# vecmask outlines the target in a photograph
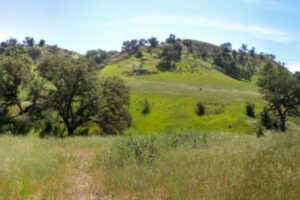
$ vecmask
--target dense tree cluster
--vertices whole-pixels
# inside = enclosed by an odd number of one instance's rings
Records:
[[[223,71],[230,76],[237,79],[242,80],[250,80],[254,73],[255,73],[256,67],[255,63],[251,63],[249,57],[249,56],[254,57],[255,57],[255,50],[254,46],[249,52],[247,45],[243,44],[241,48],[240,47],[239,52],[232,50],[232,46],[231,43],[225,43],[220,46],[221,50],[217,53],[215,54],[214,63],[219,69]]]
[[[90,61],[91,56],[97,62],[101,62],[106,57],[107,53],[99,50],[95,52],[88,52],[87,57],[79,56],[78,58],[62,56],[42,56],[40,49],[31,45],[26,43],[26,47],[11,40],[6,42],[5,48],[0,57],[0,109],[1,115],[5,115],[8,119],[4,124],[0,124],[1,131],[10,131],[14,133],[20,132],[24,134],[33,129],[42,136],[48,135],[69,136],[83,134],[89,131],[89,127],[97,127],[97,134],[121,134],[131,123],[131,116],[128,110],[129,104],[129,91],[122,80],[116,77],[110,78],[99,78],[97,69]],[[8,114],[7,110],[14,110],[13,114]]]
[[[175,43],[173,44],[166,44],[162,46],[160,57],[161,61],[160,62],[157,66],[158,69],[162,71],[171,71],[175,69],[176,69],[176,63],[181,60],[182,48],[181,44],[179,43]]]

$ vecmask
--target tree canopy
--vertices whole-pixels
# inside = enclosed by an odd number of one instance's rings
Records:
[[[286,131],[286,122],[288,116],[299,116],[298,106],[300,105],[300,85],[296,78],[291,74],[288,70],[281,66],[274,66],[272,67],[268,67],[263,73],[259,80],[258,84],[261,88],[261,92],[264,96],[264,97],[268,102],[268,108],[272,111],[274,115],[280,122],[279,126],[282,132]]]

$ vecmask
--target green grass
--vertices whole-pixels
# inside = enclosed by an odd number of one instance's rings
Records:
[[[132,128],[128,130],[146,133],[151,133],[167,131],[183,132],[187,130],[199,130],[212,132],[217,131],[247,133],[249,134],[254,133],[257,125],[257,120],[253,120],[245,116],[245,105],[248,101],[256,104],[256,112],[259,113],[265,104],[254,81],[250,82],[236,80],[214,69],[212,65],[207,62],[193,59],[191,56],[185,55],[180,63],[177,64],[181,71],[169,72],[160,72],[156,74],[143,76],[128,76],[123,73],[132,71],[133,66],[138,67],[141,61],[133,56],[129,58],[105,67],[99,74],[103,76],[117,75],[124,79],[130,88],[131,96],[131,105],[130,109],[133,117],[133,121]],[[159,61],[151,55],[145,52],[144,57],[145,61],[144,68],[153,71],[157,71],[155,67]],[[201,117],[197,116],[195,112],[195,107],[198,101],[204,102],[208,108],[208,115]],[[151,109],[150,114],[145,116],[141,113],[143,103],[146,99],[149,101]]]
[[[221,134],[210,134],[203,142],[196,145],[189,145],[189,142],[172,148],[166,148],[165,144],[168,140],[158,141],[161,146],[156,148],[158,152],[154,151],[156,156],[153,162],[147,163],[138,162],[134,159],[130,160],[124,165],[120,166],[111,161],[115,158],[122,159],[126,155],[126,151],[130,153],[130,149],[137,149],[141,150],[140,155],[148,155],[153,146],[149,139],[135,139],[134,142],[129,142],[122,137],[123,145],[119,146],[120,142],[117,142],[115,147],[120,148],[119,154],[114,151],[110,151],[107,153],[99,152],[97,160],[93,169],[100,182],[102,182],[102,190],[109,196],[118,199],[170,199],[175,200],[194,199],[286,199],[297,199],[300,194],[299,188],[300,180],[300,161],[299,157],[300,149],[300,135],[291,133],[274,135],[259,139],[253,136],[242,135],[232,136]],[[131,154],[133,159],[136,155],[134,150]],[[194,144],[195,140],[190,140]],[[123,146],[128,145],[127,149]]]
[[[0,200],[21,199],[57,199],[60,197],[64,196],[68,188],[73,184],[70,175],[72,171],[78,164],[76,157],[76,152],[91,149],[100,149],[102,143],[110,144],[108,141],[102,138],[95,139],[91,138],[72,138],[63,140],[57,139],[41,139],[33,137],[22,137],[0,136]]]
[[[62,139],[41,139],[29,137],[0,136],[0,199],[77,199],[82,198],[89,199],[91,193],[99,198],[114,199],[231,199],[297,199],[300,194],[299,190],[300,178],[300,161],[299,157],[300,149],[300,137],[297,130],[284,134],[274,134],[258,139],[254,136],[242,134],[235,135],[221,134],[203,134],[199,133],[183,134],[134,135],[129,137],[82,137]]]

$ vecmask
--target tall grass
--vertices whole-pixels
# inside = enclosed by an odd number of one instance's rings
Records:
[[[60,139],[42,139],[31,137],[22,137],[0,136],[0,200],[13,199],[67,199],[68,197],[67,190],[72,186],[73,182],[72,171],[80,164],[80,160],[76,159],[77,152],[86,151],[94,151],[105,147],[104,143],[109,145],[109,139],[99,138],[84,138],[80,137],[76,138]]]
[[[138,149],[148,155],[151,145],[145,146],[154,139],[148,136],[142,139],[135,139],[129,138],[121,139],[104,155],[102,151],[98,156],[94,168],[95,173],[102,182],[101,188],[108,195],[110,195],[117,199],[222,199],[297,199],[300,195],[299,184],[300,186],[300,136],[295,133],[293,134],[286,134],[269,136],[259,139],[253,136],[228,136],[220,134],[212,135],[198,140],[197,145],[191,145],[193,140],[186,141],[180,145],[170,146],[168,144],[166,149],[162,143],[169,144],[168,140],[174,140],[166,137],[160,143],[156,149],[155,158],[150,162],[139,162],[134,150]],[[129,162],[127,158],[124,165],[119,165],[111,161],[115,158],[122,159],[124,154],[126,154],[125,158],[132,157]],[[132,142],[127,141],[135,141],[136,145],[132,147]],[[116,149],[123,150],[116,154]],[[138,148],[135,146],[141,146],[144,148]]]
[[[41,140],[37,138],[1,136],[0,139],[0,199],[29,199],[34,196],[42,199],[46,197],[49,199],[55,199],[58,190],[62,183],[59,178],[60,166],[67,160],[63,155],[59,153],[55,147],[55,141],[51,140]]]

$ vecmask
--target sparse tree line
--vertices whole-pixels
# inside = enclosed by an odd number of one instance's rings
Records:
[[[181,61],[182,58],[183,48],[186,48],[190,54],[194,55],[195,58],[210,62],[219,70],[232,77],[239,80],[250,80],[257,71],[258,67],[258,60],[266,62],[273,61],[276,59],[275,55],[262,53],[257,53],[255,47],[249,48],[246,44],[242,44],[241,48],[238,51],[233,49],[230,42],[222,44],[218,47],[207,43],[186,39],[179,39],[173,34],[172,34],[163,42],[159,42],[157,38],[153,37],[148,39],[136,39],[125,41],[123,42],[122,51],[130,56],[134,55],[138,58],[143,58],[143,50],[147,49],[148,52],[156,49],[156,52],[160,61],[157,67],[158,70],[163,71],[175,71],[177,68],[177,63]]]

